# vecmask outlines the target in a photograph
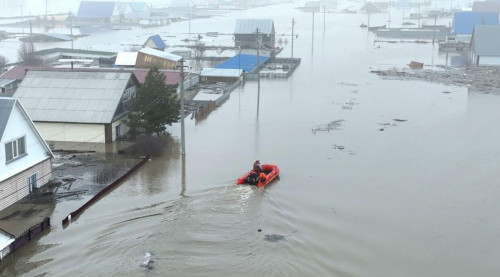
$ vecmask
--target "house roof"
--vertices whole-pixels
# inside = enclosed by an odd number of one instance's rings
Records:
[[[481,56],[500,56],[500,25],[475,25],[474,30],[471,41],[471,49],[476,55]]]
[[[222,69],[241,69],[245,71],[246,72],[251,72],[257,68],[257,56],[255,55],[239,54],[227,60],[222,63],[215,66],[215,68]],[[259,56],[260,64],[262,64],[270,58],[266,56]]]
[[[153,40],[153,41],[157,47],[157,48],[162,49],[166,48],[166,45],[162,38],[158,35],[154,35],[149,38],[149,39]]]
[[[118,53],[114,52],[101,51],[87,50],[80,49],[60,48],[50,48],[52,49],[47,49],[36,51],[32,54],[37,55],[45,55],[57,53],[76,54],[84,54],[100,56],[107,57],[111,57],[116,55]]]
[[[274,23],[272,19],[237,19],[236,23],[235,34],[255,34],[257,27],[261,33],[266,34],[274,34]]]
[[[14,82],[16,82],[16,79],[6,79],[0,78],[0,88],[3,87],[4,87]]]
[[[8,98],[0,97],[0,142],[1,140],[4,132],[7,125],[8,121],[16,100],[12,98]]]
[[[25,66],[15,66],[0,76],[0,79],[13,79],[20,80],[24,79],[26,73],[28,69],[32,69],[31,67]]]
[[[81,1],[77,14],[77,17],[84,18],[110,18],[113,14],[115,7],[115,2],[109,2],[87,1]]]
[[[11,244],[15,241],[15,237],[12,235],[0,229],[0,251],[2,251]]]
[[[200,76],[213,77],[240,77],[243,71],[244,70],[238,69],[237,69],[217,68],[203,68],[201,72]]]
[[[115,64],[115,65],[120,66],[135,66],[137,58],[138,52],[119,52],[116,59]]]
[[[138,51],[141,53],[158,57],[169,60],[178,62],[179,61],[183,58],[180,56],[169,53],[146,47]]]
[[[132,72],[118,72],[96,71],[92,72],[78,71],[28,71],[25,78],[20,85],[14,95],[23,104],[33,121],[46,122],[89,123],[103,124],[112,122],[124,91],[131,77]]]
[[[472,11],[475,12],[500,12],[500,1],[475,1],[473,4]]]
[[[499,25],[499,12],[493,13],[489,13],[473,12],[467,11],[465,12],[456,12],[454,15],[454,33],[457,35],[471,35],[473,31],[475,25]]]

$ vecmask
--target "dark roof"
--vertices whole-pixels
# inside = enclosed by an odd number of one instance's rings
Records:
[[[500,56],[500,25],[475,25],[474,30],[471,41],[471,49],[476,55],[481,56]]]
[[[477,1],[473,3],[472,11],[475,12],[500,12],[500,1]]]
[[[84,18],[110,18],[113,14],[115,7],[115,2],[107,2],[87,1],[81,1],[77,14],[77,17]]]
[[[32,69],[33,69],[33,67],[21,66],[15,66],[8,71],[2,75],[1,74],[0,79],[10,79],[23,80],[26,74],[27,70]]]
[[[8,98],[0,97],[0,142],[8,122],[10,115],[11,112],[14,106],[16,100],[12,98]]]
[[[490,13],[472,12],[467,11],[465,12],[456,12],[454,15],[454,33],[458,35],[471,35],[473,31],[475,25],[499,25],[499,12],[494,13]]]
[[[240,54],[231,58],[216,66],[215,67],[215,68],[236,69],[242,69],[246,72],[251,72],[257,68],[257,56],[255,55]],[[266,56],[259,56],[260,64],[262,64],[270,58]]]
[[[158,49],[162,49],[166,48],[166,45],[163,40],[159,35],[155,35],[150,37],[153,41],[157,47]]]

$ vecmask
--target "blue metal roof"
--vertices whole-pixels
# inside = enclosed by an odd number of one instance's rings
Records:
[[[115,2],[101,2],[85,1],[81,1],[77,14],[77,17],[84,18],[110,18],[113,14],[115,7]]]
[[[473,31],[475,25],[499,25],[499,12],[490,12],[486,13],[476,12],[472,12],[466,11],[468,12],[459,12],[455,13],[454,18],[454,33],[458,35],[472,35]]]
[[[251,72],[257,68],[257,56],[255,55],[240,54],[231,58],[216,66],[215,67],[215,68],[226,69],[242,69],[246,72]],[[260,64],[262,64],[268,60],[270,58],[267,56],[259,56]]]
[[[155,35],[150,37],[156,45],[158,49],[162,49],[166,48],[166,45],[163,40],[159,35]]]

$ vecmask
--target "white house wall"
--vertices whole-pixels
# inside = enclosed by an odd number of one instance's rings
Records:
[[[0,144],[0,182],[15,174],[35,165],[48,158],[49,156],[36,134],[20,111],[17,106],[14,106]],[[5,143],[6,143],[24,136],[25,136],[25,146],[27,155],[10,162],[6,163]]]
[[[101,143],[105,142],[105,128],[103,124],[87,124],[65,123],[55,123],[35,122],[36,127],[42,136],[46,141],[56,141],[79,142],[97,142]]]
[[[500,66],[500,57],[496,56],[480,56],[479,59],[479,65],[482,66]]]

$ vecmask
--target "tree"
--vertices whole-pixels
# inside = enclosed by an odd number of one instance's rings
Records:
[[[34,58],[34,54],[32,54],[36,51],[33,43],[32,42],[24,41],[21,45],[18,50],[18,61],[23,62],[27,65],[34,65],[35,63]]]
[[[4,69],[8,63],[10,61],[7,58],[1,55],[0,56],[0,74],[3,73]]]
[[[166,133],[166,126],[179,121],[180,117],[180,103],[176,95],[176,85],[167,85],[165,82],[166,76],[156,68],[152,68],[148,73],[143,84],[139,88],[137,97],[131,108],[132,112],[127,124],[130,128],[130,134],[134,137],[140,134],[145,134],[149,136],[154,134],[161,135]]]

